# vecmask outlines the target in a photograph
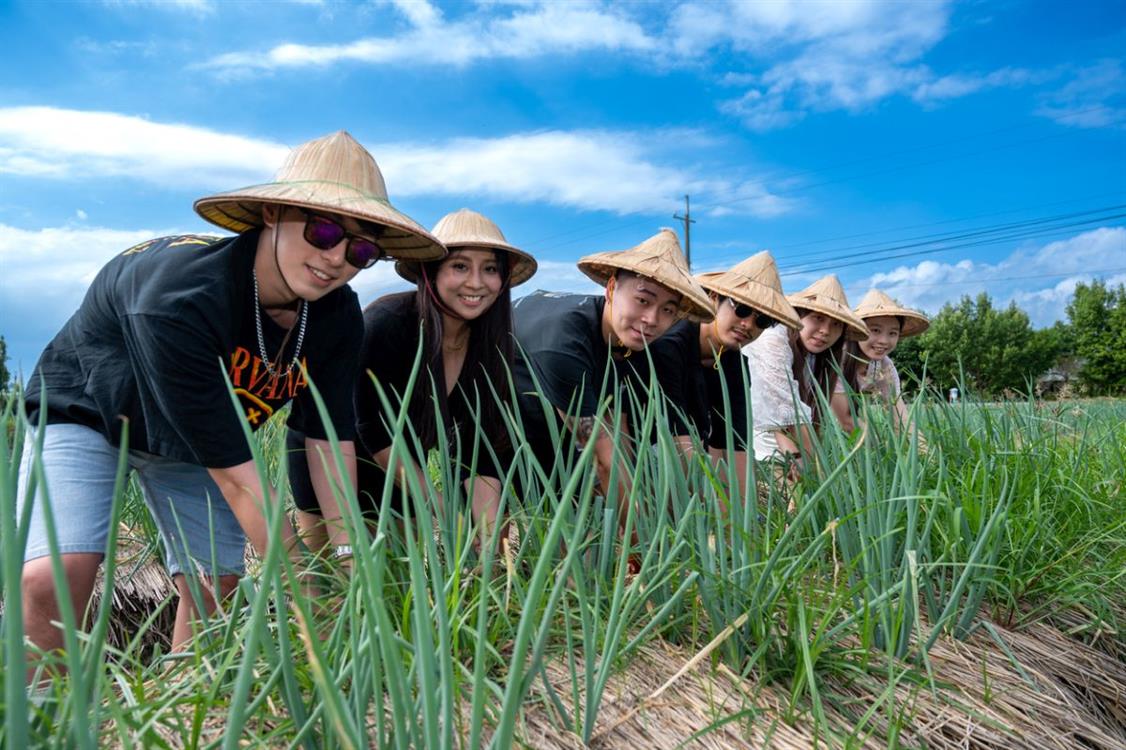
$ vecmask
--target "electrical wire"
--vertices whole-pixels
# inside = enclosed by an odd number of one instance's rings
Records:
[[[1054,235],[1066,230],[1126,218],[1126,212],[1113,215],[1053,226],[1037,228],[1033,231],[1015,232],[1007,235],[984,238],[974,241],[947,245],[909,252],[893,252],[855,261],[849,261],[845,258],[828,261],[814,261],[792,265],[781,264],[780,267],[787,270],[779,275],[785,276],[876,263],[908,257],[915,257],[974,247],[980,247],[1014,241]],[[881,251],[873,251],[883,253],[918,246],[905,244],[904,246],[885,248]],[[874,253],[862,253],[858,255],[871,255]]]
[[[885,282],[886,286],[897,289],[907,289],[946,286],[974,284],[986,284],[1009,281],[1054,278],[1060,278],[1072,276],[1091,276],[1099,274],[1122,272],[1126,271],[1126,266],[1112,268],[1092,269],[1062,273],[1009,276],[951,281],[907,284],[902,284],[891,281]]]

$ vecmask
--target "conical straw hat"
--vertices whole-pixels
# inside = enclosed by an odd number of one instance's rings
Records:
[[[629,250],[597,253],[583,257],[577,263],[579,269],[590,278],[604,287],[617,270],[626,270],[651,279],[671,290],[682,295],[681,308],[689,319],[698,322],[710,322],[714,317],[714,308],[707,294],[691,275],[675,232],[666,228]]]
[[[537,262],[530,254],[508,243],[498,226],[482,214],[464,208],[448,214],[438,221],[431,232],[451,251],[465,247],[483,248],[506,252],[509,257],[509,286],[515,286],[528,280],[537,271]],[[397,273],[409,282],[416,283],[420,276],[418,261],[398,261],[395,266]]]
[[[918,311],[902,306],[884,292],[876,289],[870,289],[853,312],[863,320],[874,317],[890,316],[903,318],[903,323],[899,338],[904,338],[920,334],[929,328],[929,319]]]
[[[795,307],[820,312],[845,324],[847,335],[856,340],[864,340],[868,338],[869,333],[863,321],[853,313],[849,306],[844,290],[837,276],[831,274],[818,280],[800,292],[786,296],[788,301]]]
[[[272,182],[217,194],[197,200],[193,206],[202,218],[225,229],[240,233],[263,225],[262,208],[265,204],[291,205],[349,217],[381,226],[386,230],[379,238],[379,243],[391,256],[402,259],[430,260],[443,257],[446,253],[440,242],[417,223],[391,206],[381,172],[373,157],[347,131],[338,132],[306,143],[294,148]]]
[[[738,264],[727,271],[699,274],[694,278],[706,289],[748,305],[766,314],[790,328],[797,329],[801,327],[800,318],[784,295],[775,261],[769,251],[762,251]]]

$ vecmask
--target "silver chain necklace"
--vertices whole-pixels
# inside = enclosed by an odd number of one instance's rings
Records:
[[[306,328],[308,313],[308,303],[303,298],[300,302],[301,309],[297,340],[295,346],[294,357],[284,372],[279,373],[275,368],[267,353],[264,338],[262,323],[262,307],[260,301],[256,271],[252,270],[257,340],[261,360],[265,365],[270,377],[287,377],[298,363],[301,351]],[[279,360],[283,352],[279,351]],[[283,351],[285,343],[281,344]]]

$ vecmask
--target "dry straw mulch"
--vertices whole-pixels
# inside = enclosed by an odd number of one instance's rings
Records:
[[[175,588],[162,563],[151,546],[134,537],[131,529],[123,525],[119,529],[115,578],[110,600],[111,610],[107,635],[107,644],[119,649],[123,648],[140,629],[142,625],[161,605],[165,606],[142,635],[141,655],[149,655],[158,644],[165,653],[169,650],[175,615],[175,602],[168,602],[175,594]],[[104,565],[99,567],[90,608],[90,612],[96,612],[105,594]]]
[[[824,703],[827,726],[817,727],[808,711],[790,711],[788,693],[779,687],[742,678],[723,665],[713,666],[708,659],[694,660],[692,653],[665,643],[650,643],[611,680],[604,695],[591,748],[711,748],[718,749],[838,747],[847,738],[857,748],[887,748],[893,715],[907,715],[896,738],[900,746],[945,750],[1069,750],[1120,750],[1126,747],[1126,665],[1045,625],[1035,624],[1016,632],[994,626],[997,637],[982,629],[966,642],[940,638],[928,656],[935,689],[917,679],[898,682],[892,705],[882,704],[857,731],[856,722],[886,693],[886,672],[849,680],[829,678],[821,690],[834,695]],[[561,750],[584,747],[578,736],[565,730],[541,683],[536,684],[521,736],[528,747]],[[567,712],[573,715],[569,669],[557,659],[546,666],[547,677]]]

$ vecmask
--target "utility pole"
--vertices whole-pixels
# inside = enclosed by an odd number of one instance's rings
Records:
[[[674,213],[673,218],[678,220],[682,220],[684,224],[685,248],[685,256],[688,267],[691,268],[691,253],[690,230],[690,225],[696,221],[691,219],[690,208],[690,202],[689,195],[685,195],[685,212],[684,217]]]

